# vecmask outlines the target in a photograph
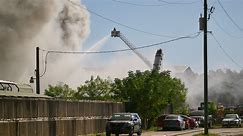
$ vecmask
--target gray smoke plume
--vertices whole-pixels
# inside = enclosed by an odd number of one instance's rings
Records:
[[[72,0],[73,3],[67,0],[1,0],[0,3],[0,79],[7,80],[15,81],[24,82],[28,81],[29,77],[34,75],[35,59],[35,47],[38,46],[43,49],[72,50],[76,50],[81,48],[82,41],[88,36],[89,32],[89,15],[87,11],[83,8],[78,7],[79,3],[78,0],[74,1]],[[60,60],[50,58],[50,62],[53,64],[58,63],[61,63],[57,61],[63,61],[63,58],[58,59]],[[50,70],[55,68],[50,67],[49,66]],[[42,57],[45,56],[43,52]],[[76,3],[77,5],[72,4]],[[83,7],[83,5],[79,5]]]
[[[77,1],[76,3],[72,1],[65,5],[62,11],[60,13],[58,17],[60,25],[63,31],[63,35],[64,45],[70,47],[70,45],[73,49],[77,49],[77,43],[79,43],[80,38],[83,39],[86,37],[89,32],[89,21],[87,12],[85,12],[85,10],[79,7],[83,5],[76,4],[79,2]],[[82,26],[82,29],[80,29],[80,26]],[[80,14],[81,13],[83,14]]]
[[[216,103],[220,103],[226,106],[236,105],[243,104],[243,92],[242,94],[243,88],[243,70],[239,71],[241,72],[236,72],[229,69],[221,70],[223,69],[219,69],[215,71],[212,70],[208,72],[208,93],[209,101],[212,101]],[[183,82],[184,81],[185,84],[188,89],[187,102],[190,106],[194,108],[199,107],[200,103],[204,101],[204,93],[203,78],[203,74],[200,75],[193,72],[190,74],[184,74],[177,77],[181,78]]]
[[[44,24],[49,20],[52,10],[51,6],[53,5],[53,1],[45,0],[1,0],[0,3],[0,49],[0,75],[1,79],[6,79],[10,80],[14,77],[19,77],[23,71],[24,65],[28,64],[28,58],[29,56],[25,53],[29,51],[29,47],[28,42],[35,36],[36,36]]]

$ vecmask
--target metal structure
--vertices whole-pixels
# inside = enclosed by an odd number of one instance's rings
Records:
[[[153,66],[153,70],[158,70],[159,71],[161,67],[161,64],[163,57],[162,49],[158,49],[156,52]]]
[[[39,94],[40,94],[40,80],[39,67],[39,47],[36,47],[36,67],[35,71],[36,77],[36,93]]]
[[[137,51],[135,46],[130,42],[129,41],[120,31],[118,31],[114,28],[111,32],[111,37],[118,37],[132,50],[145,64],[150,68],[152,68],[152,64],[144,57]]]

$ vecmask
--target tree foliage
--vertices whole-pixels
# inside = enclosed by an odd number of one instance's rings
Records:
[[[55,98],[68,99],[73,99],[73,97],[75,93],[76,92],[67,85],[68,84],[59,83],[59,84],[55,86],[49,85],[49,89],[46,89],[45,91],[45,95],[47,95]]]
[[[120,101],[126,103],[126,108],[128,112],[138,112],[142,118],[146,127],[149,128],[152,124],[155,119],[159,114],[163,113],[168,104],[173,104],[173,109],[177,112],[182,112],[186,109],[180,107],[184,105],[185,100],[187,91],[184,85],[180,80],[176,78],[172,78],[169,71],[165,71],[160,73],[157,71],[150,71],[148,70],[143,72],[139,71],[129,71],[128,76],[122,79],[114,78],[114,82],[106,79],[101,79],[98,75],[95,79],[92,75],[91,79],[86,81],[84,84],[79,86],[76,91],[72,90],[67,84],[62,85],[52,86],[50,85],[48,90],[45,91],[45,94],[54,97],[62,98],[67,99],[90,100],[111,100]]]
[[[181,82],[179,79],[173,78],[170,75],[168,71],[160,73],[156,71],[148,71],[142,72],[138,71],[134,72],[129,70],[127,78],[121,79],[115,79],[115,84],[114,82],[112,90],[114,93],[114,97],[124,102],[128,102],[127,107],[128,112],[138,112],[142,116],[145,126],[149,127],[157,116],[162,113],[165,108],[169,103],[173,103],[174,107],[178,107],[185,102],[186,92],[185,86]]]
[[[75,98],[80,99],[97,100],[111,100],[111,91],[110,93],[112,81],[104,79],[101,79],[98,75],[94,80],[94,78],[92,75],[91,78],[89,81],[87,80],[84,85],[80,85],[77,89],[78,90],[76,94],[75,93]]]

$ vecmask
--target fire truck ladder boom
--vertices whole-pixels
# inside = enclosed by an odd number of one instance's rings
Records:
[[[135,49],[136,47],[130,42],[129,41],[124,35],[121,35],[123,34],[119,31],[118,31],[114,28],[112,32],[111,30],[111,37],[118,37],[132,50],[145,64],[150,68],[152,68],[152,64],[144,57]]]

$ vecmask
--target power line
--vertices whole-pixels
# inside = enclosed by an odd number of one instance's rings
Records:
[[[224,33],[233,38],[237,38],[238,39],[243,38],[243,37],[237,36],[235,36],[230,33],[223,28],[216,20],[212,15],[212,17],[215,23]]]
[[[165,4],[141,4],[128,2],[119,0],[112,0],[113,2],[117,2],[118,3],[130,5],[144,7],[158,7],[168,5],[172,5],[170,4],[177,5],[186,5],[191,4],[198,3],[198,0],[191,2],[171,2],[163,0],[157,0],[160,2]]]
[[[168,4],[173,4],[178,5],[191,4],[198,3],[199,0],[197,0],[190,2],[172,2],[164,0],[159,0],[157,1],[162,2]]]
[[[243,30],[232,18],[228,13],[224,7],[223,7],[222,3],[218,0],[216,1],[218,2],[220,6],[223,10],[227,16],[236,27],[241,31],[243,31]]]
[[[43,55],[42,58],[43,61],[45,59],[44,65],[44,69],[42,75],[41,73],[40,77],[44,76],[45,72],[46,74],[47,66],[47,57],[49,53],[48,50],[47,52],[44,59],[43,59]],[[44,52],[45,52],[45,50],[41,50]],[[42,54],[43,54],[43,53],[42,52]]]
[[[220,43],[216,38],[213,33],[210,33],[220,48],[223,52],[228,58],[230,60],[237,66],[242,69],[243,69],[243,66],[242,66],[233,59],[234,58],[230,56],[223,47]]]
[[[101,54],[112,53],[123,52],[132,50],[129,48],[125,48],[127,49],[110,50],[98,51],[62,51],[50,50],[40,49],[43,51],[47,51],[47,54],[51,53],[66,54]],[[152,44],[136,47],[132,48],[135,50],[147,48],[152,47],[163,44],[179,40],[184,39],[193,39],[197,38],[200,34],[200,32],[196,32],[198,33],[191,34],[193,35],[183,36],[169,40],[165,41]]]
[[[91,13],[103,19],[119,25],[135,31],[151,35],[159,37],[174,38],[176,37],[174,36],[165,35],[157,34],[153,33],[142,30],[126,25],[111,19],[101,15],[87,8],[80,6],[80,5],[69,0],[68,1],[74,5],[75,5],[90,12]]]
[[[40,49],[41,51],[46,52],[45,59],[44,57],[45,61],[44,66],[44,70],[40,77],[41,77],[46,73],[47,69],[47,64],[48,56],[50,53],[61,54],[98,54],[111,53],[122,52],[129,51],[132,49],[128,48],[126,49],[115,50],[99,51],[60,51],[50,50]],[[184,39],[193,39],[197,38],[200,34],[200,32],[196,32],[198,33],[194,33],[194,35],[183,36],[169,40],[157,43],[147,45],[133,48],[133,50],[135,50],[147,48],[163,44],[179,40]]]
[[[118,3],[130,5],[144,7],[154,7],[163,6],[167,4],[141,4],[128,2],[124,1],[116,0],[112,0],[113,2],[117,2]]]

